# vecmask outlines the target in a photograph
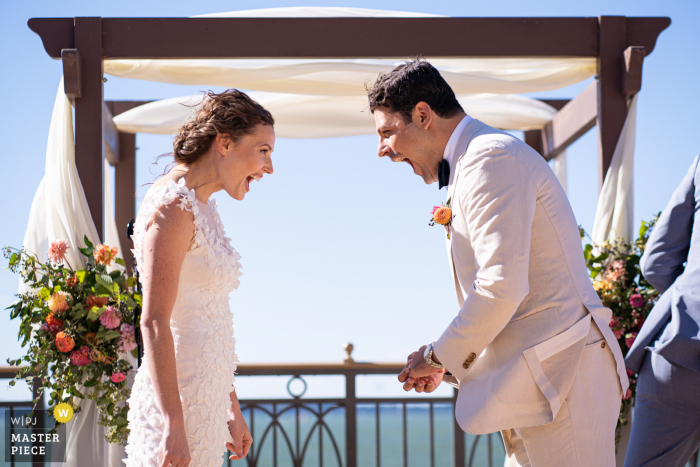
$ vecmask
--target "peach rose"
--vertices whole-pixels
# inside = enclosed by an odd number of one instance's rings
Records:
[[[66,311],[71,307],[67,302],[67,300],[72,299],[71,295],[65,292],[61,291],[57,291],[50,295],[49,299],[47,300],[49,309],[54,313],[58,313]]]

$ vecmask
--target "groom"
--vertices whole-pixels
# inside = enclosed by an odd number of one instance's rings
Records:
[[[515,455],[521,467],[606,467],[615,465],[615,429],[622,395],[629,385],[620,348],[608,325],[612,311],[603,307],[587,276],[577,224],[566,196],[545,159],[520,140],[468,116],[455,98],[455,94],[436,69],[426,61],[414,59],[379,77],[367,94],[379,137],[378,156],[409,164],[427,185],[436,182],[448,188],[446,202],[452,210],[446,236],[448,258],[460,309],[440,338],[409,356],[409,363],[399,378],[405,389],[431,392],[445,376],[460,385],[455,412],[458,423],[467,432],[479,435],[501,430],[508,456]]]

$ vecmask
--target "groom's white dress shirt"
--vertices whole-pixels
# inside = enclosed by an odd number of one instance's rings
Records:
[[[454,217],[450,226],[447,251],[460,311],[435,344],[435,354],[460,383],[455,417],[462,428],[471,434],[483,434],[517,428],[551,424],[564,406],[570,411],[566,401],[574,382],[587,394],[613,401],[613,408],[629,385],[620,348],[608,325],[612,312],[603,306],[591,284],[584,261],[578,228],[566,195],[546,161],[532,149],[516,138],[466,116],[456,127],[446,147],[444,156],[451,166],[448,196]],[[579,366],[590,360],[583,357],[592,342],[598,350],[594,361],[605,362],[616,381],[614,389],[595,388],[596,381],[581,381]]]

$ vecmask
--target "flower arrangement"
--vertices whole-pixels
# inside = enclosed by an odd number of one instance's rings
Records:
[[[434,206],[431,212],[431,219],[429,223],[430,226],[434,226],[436,224],[443,225],[447,233],[447,238],[450,239],[449,229],[453,216],[450,205],[451,205],[451,197],[446,203],[439,206]]]
[[[76,398],[94,400],[99,411],[99,423],[108,429],[105,438],[108,442],[125,444],[128,434],[126,401],[130,394],[125,381],[130,365],[120,354],[136,351],[134,315],[136,308],[141,305],[141,295],[134,290],[137,282],[119,271],[106,272],[113,262],[124,266],[123,260],[116,258],[117,249],[102,245],[95,246],[85,237],[85,247],[78,250],[88,258],[86,268],[75,271],[65,262],[65,254],[70,247],[67,240],[56,240],[50,244],[47,263],[41,263],[36,256],[23,249],[4,248],[4,255],[9,261],[8,269],[19,273],[30,292],[18,295],[18,300],[7,308],[11,314],[11,319],[21,319],[19,339],[23,347],[28,346],[26,356],[13,360],[6,360],[11,365],[26,364],[15,379],[25,378],[30,385],[37,383],[41,385],[41,392],[50,391],[49,410],[61,403],[67,403],[78,413]]]
[[[600,245],[587,244],[584,249],[584,255],[593,285],[603,304],[612,310],[613,316],[609,325],[618,341],[623,355],[627,354],[644,322],[658,298],[659,294],[650,283],[645,280],[641,272],[640,261],[643,254],[649,237],[658,219],[658,214],[651,222],[642,222],[639,232],[639,237],[632,245],[619,239],[613,244],[606,242]],[[619,438],[622,426],[626,425],[629,411],[634,404],[637,384],[637,375],[627,369],[630,385],[623,397],[616,432],[616,442]],[[579,227],[582,241],[586,233]]]

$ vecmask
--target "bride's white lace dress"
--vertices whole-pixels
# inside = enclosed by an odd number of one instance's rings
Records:
[[[135,257],[139,266],[143,265],[143,243],[147,225],[159,207],[177,201],[180,208],[192,212],[194,219],[195,233],[181,269],[177,297],[172,314],[170,324],[174,340],[178,384],[193,467],[217,467],[222,464],[228,432],[227,423],[230,404],[229,394],[232,390],[236,368],[235,341],[233,335],[232,314],[229,307],[229,293],[239,285],[240,269],[240,255],[231,247],[219,217],[214,199],[205,204],[196,199],[194,192],[186,187],[183,178],[177,183],[171,181],[151,188],[145,197],[135,223],[133,236]],[[130,433],[128,440],[126,465],[130,467],[158,467],[164,422],[156,401],[151,377],[145,365],[138,370],[129,402],[130,408],[128,418]]]

